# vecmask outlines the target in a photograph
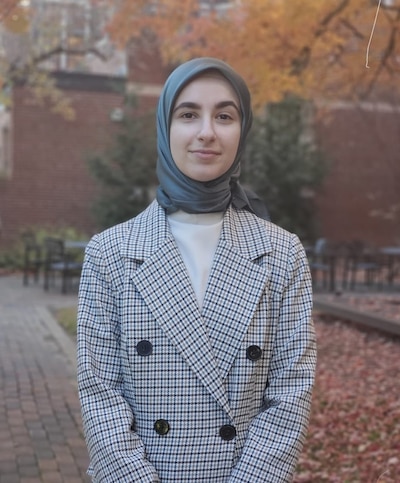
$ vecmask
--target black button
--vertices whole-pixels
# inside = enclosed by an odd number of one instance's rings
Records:
[[[260,347],[256,345],[251,345],[253,346],[249,346],[246,351],[246,355],[249,360],[255,361],[260,359],[262,355],[262,351]]]
[[[236,436],[236,430],[234,426],[227,424],[221,427],[219,432],[220,436],[223,440],[228,441],[233,440]]]
[[[141,340],[136,346],[136,349],[139,355],[143,356],[147,356],[151,355],[153,351],[153,347],[150,341],[145,340]]]
[[[165,435],[169,432],[170,428],[169,422],[163,419],[158,419],[154,424],[154,430],[160,435]]]

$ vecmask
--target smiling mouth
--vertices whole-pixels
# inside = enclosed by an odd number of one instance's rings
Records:
[[[219,155],[220,153],[216,151],[212,150],[205,150],[199,149],[201,150],[195,150],[189,151],[196,156],[201,157],[199,158],[205,159],[212,158]]]

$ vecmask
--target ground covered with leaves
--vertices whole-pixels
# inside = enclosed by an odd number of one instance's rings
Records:
[[[315,320],[318,342],[318,367],[309,432],[296,475],[295,483],[317,482],[358,483],[400,483],[400,340],[374,331],[367,331],[345,322],[336,320],[331,317],[324,317],[317,314]]]

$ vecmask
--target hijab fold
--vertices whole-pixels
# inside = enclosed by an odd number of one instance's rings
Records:
[[[182,64],[171,73],[164,86],[160,96],[157,112],[157,147],[158,151],[157,170],[158,179],[160,184],[157,190],[157,201],[168,213],[172,213],[180,209],[189,213],[205,213],[225,211],[231,202],[236,209],[246,209],[262,217],[266,217],[266,210],[261,201],[254,193],[246,192],[239,183],[240,165],[245,146],[245,142],[252,123],[251,97],[245,82],[230,66],[221,60],[206,57],[197,58]],[[241,134],[237,153],[233,164],[223,175],[212,181],[202,182],[191,179],[182,173],[176,165],[171,155],[169,138],[172,111],[177,98],[184,87],[194,79],[209,71],[217,72],[225,78],[231,85],[239,98],[241,113]]]

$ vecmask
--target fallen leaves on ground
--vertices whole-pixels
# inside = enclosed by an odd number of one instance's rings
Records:
[[[396,483],[400,481],[400,340],[374,331],[364,331],[350,324],[327,317],[316,315],[315,322],[318,340],[318,365],[311,417],[308,435],[294,481],[298,483]]]

